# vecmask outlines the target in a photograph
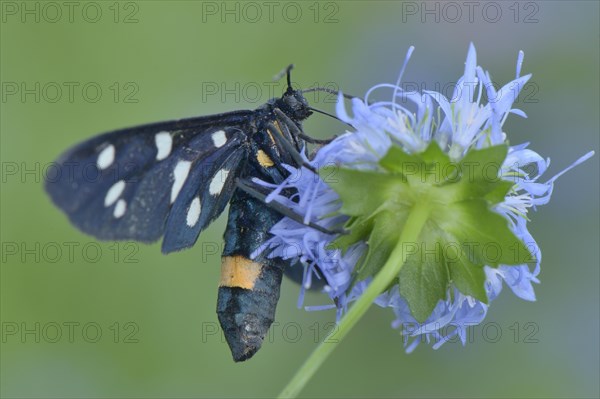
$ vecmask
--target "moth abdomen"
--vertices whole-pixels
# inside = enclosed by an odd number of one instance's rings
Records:
[[[243,361],[250,358],[259,350],[268,331],[274,320],[277,302],[278,302],[284,264],[280,259],[265,259],[261,262],[255,262],[241,255],[223,256],[222,260],[221,279],[218,292],[217,309],[218,318],[231,351],[233,357],[236,362]]]

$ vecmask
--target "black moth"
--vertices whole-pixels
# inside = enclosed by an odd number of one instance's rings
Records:
[[[103,240],[134,240],[151,243],[163,236],[162,253],[168,253],[192,246],[202,231],[230,204],[228,223],[224,235],[225,242],[217,305],[218,317],[235,361],[243,361],[253,356],[259,348],[274,318],[282,276],[287,263],[278,258],[270,259],[263,255],[251,260],[249,255],[269,237],[269,229],[281,219],[283,210],[264,203],[264,196],[249,180],[256,177],[268,182],[279,183],[289,174],[281,164],[297,165],[301,161],[298,153],[309,138],[302,133],[301,124],[312,112],[301,91],[292,89],[290,82],[290,66],[287,70],[288,88],[281,98],[275,98],[253,111],[236,111],[220,114],[145,125],[106,133],[79,144],[62,155],[57,161],[62,170],[60,177],[44,184],[55,205],[66,213],[72,223],[84,232]]]

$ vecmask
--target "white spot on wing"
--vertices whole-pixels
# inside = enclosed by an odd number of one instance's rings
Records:
[[[220,169],[216,174],[211,181],[209,187],[209,193],[212,195],[218,195],[221,191],[222,190],[226,180],[229,173],[229,171],[225,169]]]
[[[101,170],[108,168],[114,161],[115,155],[115,148],[112,144],[110,145],[109,145],[100,152],[97,159],[97,167]]]
[[[111,206],[114,202],[115,203],[122,193],[125,188],[125,184],[124,180],[119,180],[119,181],[113,184],[107,192],[106,197],[105,195],[104,203],[105,207]]]
[[[227,139],[225,132],[223,130],[219,130],[219,131],[213,133],[211,136],[213,143],[216,148],[220,148],[221,147],[226,143]]]
[[[173,172],[174,180],[171,192],[170,202],[173,203],[177,197],[188,175],[191,166],[191,162],[187,161],[179,161],[176,165]]]
[[[114,218],[118,218],[122,217],[125,213],[127,204],[125,200],[121,199],[119,199],[116,204],[113,213]]]
[[[186,218],[186,222],[189,227],[193,227],[198,221],[200,216],[201,210],[201,205],[199,197],[195,197],[192,201],[188,210]]]
[[[173,143],[172,138],[169,132],[160,132],[155,135],[155,143],[157,150],[156,160],[160,161],[168,157],[172,149],[172,145]]]

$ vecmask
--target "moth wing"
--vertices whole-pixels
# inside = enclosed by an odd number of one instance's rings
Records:
[[[233,160],[238,160],[237,168],[243,163],[247,148],[247,137],[244,131],[252,111],[241,111],[233,113],[147,125],[106,133],[86,141],[69,150],[56,161],[59,173],[46,179],[45,188],[54,203],[66,213],[72,223],[84,232],[100,239],[109,240],[130,239],[145,242],[155,241],[166,232],[169,214],[173,211],[180,212],[183,201],[176,205],[179,195],[199,191],[204,180],[192,180],[203,170],[209,170],[232,166]],[[218,200],[219,206],[214,208],[203,228],[222,211]],[[176,229],[176,225],[171,223],[170,228]],[[217,162],[223,162],[220,168]]]

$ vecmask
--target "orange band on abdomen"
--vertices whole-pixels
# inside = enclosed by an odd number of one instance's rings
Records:
[[[261,272],[262,268],[261,264],[250,260],[243,256],[239,255],[227,256],[222,257],[221,276],[219,286],[226,287],[238,287],[253,290],[255,283]]]

